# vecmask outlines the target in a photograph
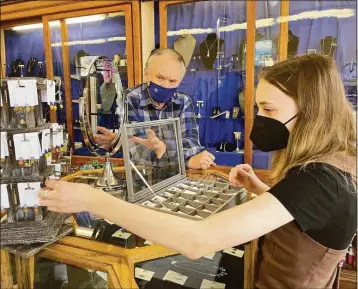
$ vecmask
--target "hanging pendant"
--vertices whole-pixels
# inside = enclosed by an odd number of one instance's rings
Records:
[[[209,59],[210,55],[209,50],[207,53],[207,56]]]

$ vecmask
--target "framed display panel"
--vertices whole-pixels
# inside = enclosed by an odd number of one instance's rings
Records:
[[[180,88],[192,97],[196,112],[202,116],[197,119],[201,138],[209,150],[216,158],[227,162],[231,166],[245,162],[261,169],[267,169],[269,165],[269,155],[258,151],[254,153],[252,143],[249,137],[254,118],[254,107],[255,79],[257,75],[257,69],[255,69],[255,51],[256,35],[261,30],[273,30],[269,26],[275,25],[280,46],[275,52],[274,62],[285,59],[285,37],[287,37],[287,26],[284,22],[276,23],[274,19],[288,15],[288,1],[275,2],[275,18],[266,6],[272,5],[271,1],[263,1],[259,3],[251,1],[160,1],[159,8],[160,27],[159,27],[161,47],[171,47],[179,52],[184,51],[184,59],[188,53],[188,48],[180,48],[179,38],[194,39],[193,41],[181,41],[186,47],[195,45],[194,51],[184,79]],[[217,49],[222,60],[213,58],[214,77],[210,84],[217,83],[217,94],[220,95],[220,89],[226,92],[224,97],[219,98],[216,106],[221,107],[220,112],[228,111],[228,113],[214,119],[204,120],[203,111],[209,119],[213,115],[211,102],[212,95],[209,87],[202,91],[203,84],[211,71],[203,62],[200,67],[193,69],[199,55],[202,61],[207,56],[199,51],[212,52],[213,46],[207,44],[211,41],[205,38],[218,31],[217,20],[220,20],[220,38],[223,42],[221,51]],[[233,144],[244,151],[228,153],[217,153],[219,144],[224,142]],[[256,62],[270,60],[256,53]],[[201,9],[200,16],[188,21],[193,13]],[[233,132],[241,132],[241,138],[239,142]],[[239,117],[234,119],[235,107],[239,112]],[[220,126],[220,130],[211,130],[212,125]],[[264,14],[257,18],[256,13]],[[190,80],[193,74],[195,74],[194,80]],[[227,132],[221,128],[232,130]],[[235,74],[240,74],[239,79]],[[200,25],[194,25],[199,21]],[[217,68],[221,68],[219,74]],[[236,163],[230,163],[235,159]],[[213,123],[208,125],[208,121]],[[204,98],[208,98],[205,102]]]
[[[72,140],[78,142],[83,140],[78,125],[78,108],[77,99],[82,94],[85,83],[83,77],[78,77],[83,69],[79,68],[81,56],[88,56],[103,55],[103,51],[107,51],[110,55],[108,57],[113,60],[115,54],[120,54],[122,59],[121,63],[125,63],[124,75],[127,80],[126,86],[130,87],[134,85],[134,51],[132,31],[132,5],[123,3],[114,6],[100,7],[94,11],[88,10],[84,11],[68,12],[46,16],[43,17],[44,22],[61,21],[61,32],[62,36],[61,43],[57,44],[62,46],[64,60],[63,69],[66,86],[65,85],[66,103],[67,107],[73,107],[72,112],[67,110],[66,115],[68,132]],[[95,98],[92,104],[93,108],[93,118],[104,118],[103,113],[96,111],[97,103]],[[107,119],[107,123],[101,125],[108,127],[112,121]],[[89,39],[84,38],[87,32]],[[98,21],[90,23],[94,19]],[[85,21],[80,23],[81,19]],[[96,35],[95,31],[99,32]]]
[[[146,181],[154,192],[162,189],[170,184],[180,182],[186,177],[183,150],[180,134],[181,131],[179,119],[170,119],[166,120],[162,120],[139,123],[124,124],[121,129],[122,142],[127,184],[127,197],[130,202],[135,202],[140,200],[153,193],[146,185],[143,180],[143,173],[147,175]],[[133,142],[134,138],[142,138],[147,136],[150,129],[158,138],[166,144],[166,151],[160,159],[155,156],[155,152],[148,149],[143,145]],[[141,172],[138,172],[138,166]]]

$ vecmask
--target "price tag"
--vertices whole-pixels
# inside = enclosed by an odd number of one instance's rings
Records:
[[[1,205],[1,208],[10,208],[10,205],[8,195],[8,191],[7,184],[1,184],[1,197],[0,195],[1,199],[0,201]]]
[[[203,279],[200,289],[224,289],[226,285],[226,284],[213,281],[207,280],[208,279]]]
[[[140,268],[135,268],[135,277],[139,279],[145,280],[146,281],[150,281],[154,275],[156,273],[154,272]]]
[[[5,132],[1,132],[1,138],[0,142],[1,146],[0,157],[3,158],[7,156],[9,156],[9,151],[7,139],[7,133]]]
[[[212,253],[208,254],[203,256],[203,257],[208,259],[213,260],[213,258],[214,258],[216,253]]]
[[[236,257],[242,258],[244,254],[244,251],[234,248],[230,248],[223,251],[223,252],[227,254],[229,254]]]
[[[50,133],[50,129],[46,129],[41,131],[42,135],[41,140],[41,146],[42,152],[43,154],[49,150],[50,149],[50,145],[51,139],[50,141],[51,136]]]
[[[124,232],[120,230],[116,231],[112,236],[113,237],[117,237],[123,239],[127,239],[133,234],[126,232]]]
[[[170,282],[176,283],[181,285],[185,285],[184,284],[188,278],[187,276],[183,275],[173,271],[169,270],[163,278],[163,280],[172,281]]]
[[[54,103],[56,102],[55,95],[55,82],[50,80],[47,80],[46,82],[47,88],[46,95],[47,99],[47,103],[50,104],[50,103]]]
[[[28,207],[34,207],[35,205],[39,206],[38,193],[41,189],[41,187],[40,182],[33,182],[31,183],[18,183],[17,185],[19,194],[20,204],[21,207],[27,206]]]

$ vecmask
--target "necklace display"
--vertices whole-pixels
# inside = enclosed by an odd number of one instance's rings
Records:
[[[327,38],[324,38],[321,43],[321,53],[322,55],[327,57],[330,56],[334,56],[331,54],[333,49],[335,49],[336,46],[337,48],[338,43],[336,39],[332,38],[330,45],[328,54],[325,54],[324,50],[325,44],[325,40],[326,42]],[[333,52],[334,54],[334,51]]]
[[[209,276],[214,277],[220,277],[228,275],[224,267],[212,266],[198,263],[194,262],[186,261],[175,261],[174,259],[170,258],[169,258],[171,261],[171,265],[175,267],[183,269],[189,271],[195,272],[200,274]],[[218,273],[214,274],[207,273],[193,269],[187,267],[183,264],[190,264],[203,267],[216,269],[216,270],[220,271]],[[184,266],[179,265],[177,264],[181,264],[184,265]]]
[[[207,42],[205,39],[205,43],[207,50],[207,55],[206,55],[209,59],[210,55],[210,52],[213,47],[213,46],[217,41],[217,39],[215,39],[215,40],[210,47],[211,48],[208,47]]]

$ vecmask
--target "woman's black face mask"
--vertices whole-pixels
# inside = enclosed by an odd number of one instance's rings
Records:
[[[250,138],[254,145],[260,150],[264,152],[277,151],[286,148],[288,143],[290,133],[286,126],[286,124],[293,120],[293,119],[297,117],[297,113],[296,115],[284,123],[272,118],[261,116],[260,115],[256,116],[250,136]]]

